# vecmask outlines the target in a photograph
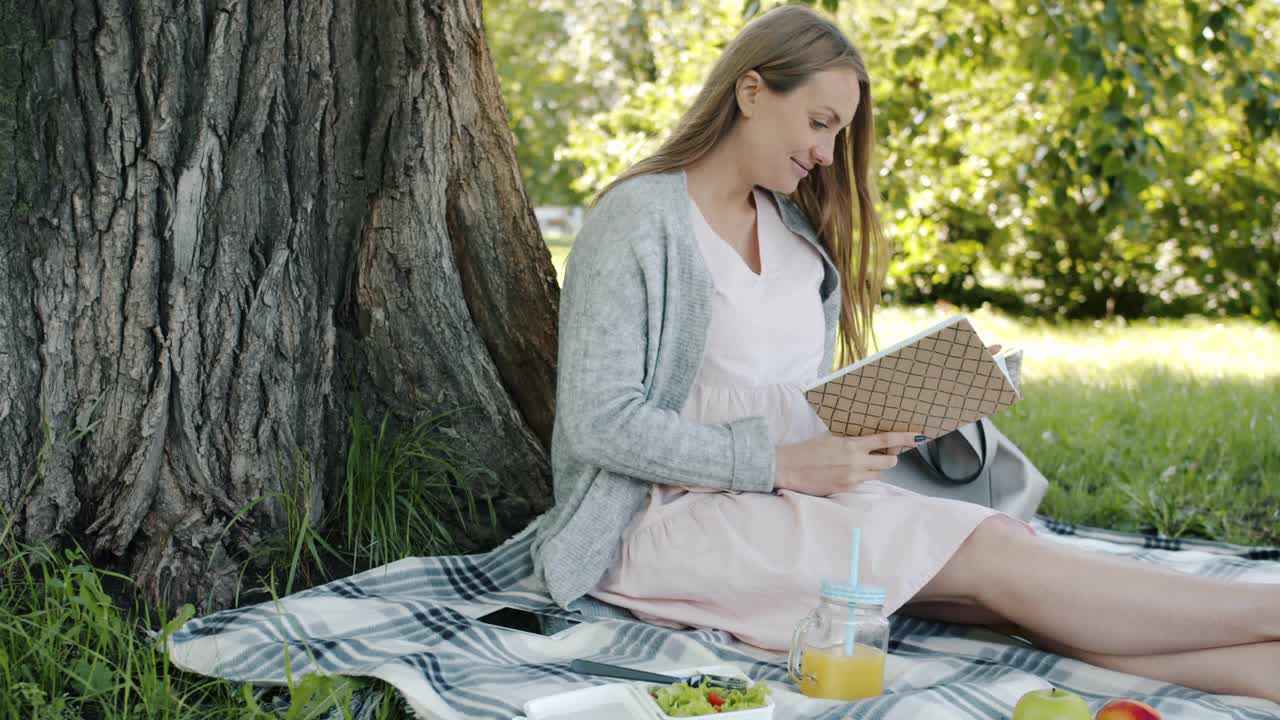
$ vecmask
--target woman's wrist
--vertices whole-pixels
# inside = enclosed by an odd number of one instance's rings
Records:
[[[775,448],[774,471],[774,490],[789,489],[790,462],[791,446],[779,446]]]

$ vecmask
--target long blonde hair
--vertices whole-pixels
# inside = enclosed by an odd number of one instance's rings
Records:
[[[730,132],[737,120],[736,81],[748,71],[755,70],[771,91],[786,95],[820,71],[848,67],[857,73],[861,99],[850,126],[837,133],[832,165],[815,167],[790,196],[807,214],[842,277],[841,289],[839,365],[864,357],[874,339],[872,312],[880,297],[890,255],[875,207],[877,192],[871,166],[875,135],[870,82],[861,55],[835,24],[809,8],[792,5],[773,8],[748,24],[724,50],[697,96],[672,133],[655,154],[633,165],[603,189],[597,198],[627,178],[683,168],[701,158]],[[854,208],[858,213],[856,242]]]

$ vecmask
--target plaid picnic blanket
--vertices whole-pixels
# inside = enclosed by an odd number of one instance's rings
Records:
[[[410,558],[261,605],[219,612],[190,621],[169,638],[169,657],[182,669],[244,682],[282,684],[290,671],[294,677],[312,672],[381,678],[395,687],[417,716],[442,720],[519,717],[523,703],[533,698],[611,681],[569,673],[568,661],[581,658],[651,670],[730,663],[774,688],[777,718],[863,718],[928,720],[932,718],[1007,718],[1022,693],[1051,684],[1081,694],[1095,711],[1110,697],[1130,697],[1150,703],[1168,719],[1278,718],[1280,706],[1262,700],[1207,694],[1179,686],[1106,670],[1039,650],[985,629],[894,617],[884,697],[852,703],[816,700],[800,695],[785,673],[786,656],[752,648],[719,631],[674,631],[622,617],[588,619],[555,606],[531,574],[532,526],[493,551],[479,555]],[[1044,536],[1090,551],[1130,557],[1183,572],[1240,581],[1280,582],[1280,551],[1163,539],[1091,529],[1036,517],[1035,526]],[[474,620],[503,606],[530,610],[567,628],[546,636],[497,627]]]

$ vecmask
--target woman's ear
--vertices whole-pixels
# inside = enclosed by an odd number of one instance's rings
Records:
[[[746,117],[751,117],[755,110],[763,84],[763,78],[754,70],[749,70],[737,79],[735,89],[737,102],[740,112]]]

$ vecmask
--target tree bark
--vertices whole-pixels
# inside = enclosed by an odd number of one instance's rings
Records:
[[[449,435],[497,481],[490,490],[506,534],[550,506],[549,462],[558,297],[554,271],[522,187],[476,0],[228,0],[184,3],[159,0],[23,1],[15,14],[32,18],[18,34],[22,74],[12,115],[19,158],[1,172],[17,178],[0,255],[0,499],[27,541],[77,540],[102,556],[126,558],[132,574],[152,596],[172,600],[232,597],[222,558],[238,556],[282,520],[267,502],[234,523],[235,515],[304,472],[316,476],[312,500],[321,508],[339,483],[353,395],[375,419],[385,412],[402,421],[449,410]],[[492,544],[500,534],[473,538],[471,548]]]

